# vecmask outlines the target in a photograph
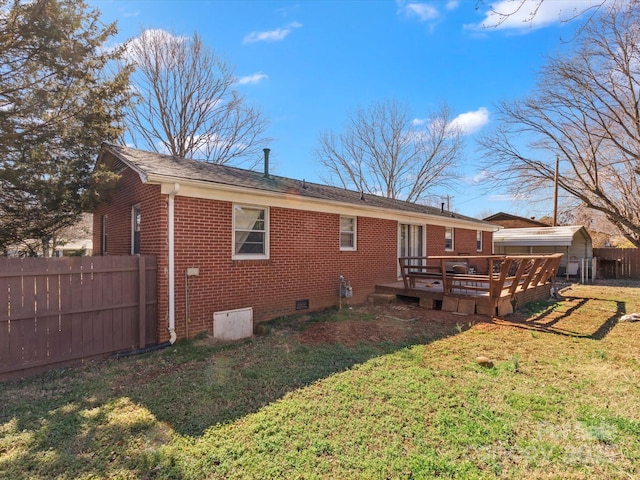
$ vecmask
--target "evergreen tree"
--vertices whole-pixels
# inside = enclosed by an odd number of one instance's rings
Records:
[[[130,98],[127,67],[111,73],[109,69],[122,54],[122,48],[109,50],[104,45],[116,32],[115,24],[105,25],[100,22],[98,10],[89,10],[84,2],[76,0],[0,0],[0,252],[10,246],[28,247],[31,254],[47,246],[59,230],[75,223],[84,209],[99,200],[111,178],[102,172],[93,172],[93,166],[101,141],[115,141],[121,133],[122,113]]]

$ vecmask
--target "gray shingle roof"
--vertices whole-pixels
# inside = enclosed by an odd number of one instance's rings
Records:
[[[273,175],[265,176],[263,173],[239,168],[182,158],[105,143],[102,147],[145,177],[161,177],[169,181],[193,181],[208,183],[213,187],[217,185],[226,185],[264,191],[357,205],[364,205],[406,212],[438,216],[445,218],[454,218],[487,226],[492,225],[488,222],[427,206],[350,190]]]

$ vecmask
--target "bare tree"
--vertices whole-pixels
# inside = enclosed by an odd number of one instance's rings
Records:
[[[243,96],[233,89],[236,79],[230,66],[224,59],[205,46],[197,34],[189,38],[176,36],[161,30],[147,30],[128,44],[128,56],[136,69],[132,81],[137,100],[136,106],[129,111],[128,126],[135,145],[161,152],[166,152],[179,157],[191,157],[219,164],[235,162],[256,156],[267,140],[262,136],[268,125],[262,114],[255,108],[247,104]]]
[[[571,56],[551,58],[544,68],[536,92],[528,99],[499,105],[498,116],[502,124],[496,131],[480,140],[488,161],[486,167],[492,170],[496,184],[509,186],[511,190],[535,196],[553,185],[556,155],[560,160],[558,185],[564,192],[589,208],[600,212],[636,246],[640,246],[640,199],[637,174],[640,164],[640,14],[636,2],[607,4],[596,18],[586,24]]]
[[[447,185],[454,176],[453,170],[461,153],[463,145],[461,130],[451,123],[449,108],[445,104],[425,121],[418,121],[410,112],[407,106],[394,99],[375,103],[366,109],[358,109],[349,116],[347,125],[342,133],[324,132],[319,138],[319,145],[314,152],[314,156],[327,171],[323,179],[327,183],[361,191],[414,202],[423,201],[425,195],[430,189]]]
[[[525,23],[531,24],[541,12],[544,8],[545,2],[550,3],[556,2],[556,0],[502,0],[497,2],[485,0],[476,0],[476,10],[483,4],[489,4],[489,10],[493,18],[493,22],[483,25],[487,28],[498,28],[506,22],[515,19]],[[562,22],[571,22],[586,13],[590,13],[589,18],[598,12],[601,7],[610,0],[595,0],[588,3],[578,2],[571,3],[567,2],[564,9],[562,8],[558,10],[558,19]]]

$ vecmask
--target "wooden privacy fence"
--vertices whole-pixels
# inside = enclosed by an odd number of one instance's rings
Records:
[[[593,256],[597,258],[597,276],[600,278],[613,279],[640,279],[640,249],[634,248],[593,248]]]
[[[20,377],[84,359],[157,344],[157,265],[155,256],[104,256],[99,257],[31,258],[0,258],[0,380]]]

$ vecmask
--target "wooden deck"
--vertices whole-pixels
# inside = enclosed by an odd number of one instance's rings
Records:
[[[469,314],[475,313],[487,315],[506,315],[513,312],[514,304],[520,305],[544,298],[548,298],[554,285],[554,281],[562,254],[543,255],[446,256],[428,257],[400,257],[399,262],[403,281],[392,282],[376,286],[376,293],[392,294],[399,296],[418,298],[421,306],[428,308],[435,308]],[[478,273],[478,265],[488,273]]]

